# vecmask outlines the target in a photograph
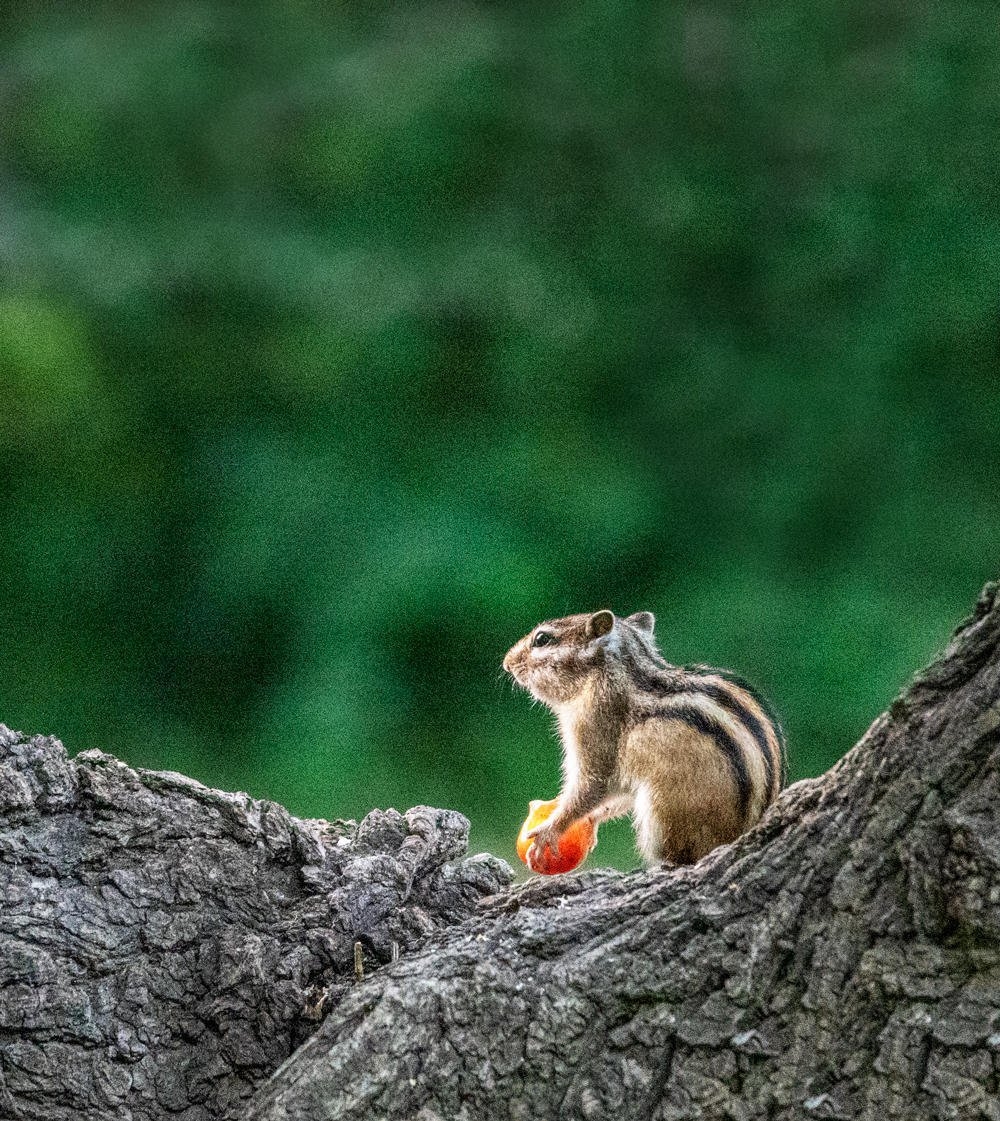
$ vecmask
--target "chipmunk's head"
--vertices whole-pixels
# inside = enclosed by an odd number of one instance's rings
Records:
[[[654,617],[649,612],[641,612],[622,619],[605,609],[592,613],[577,614],[539,624],[507,652],[502,665],[520,685],[545,704],[555,707],[569,703],[578,695],[594,672],[603,672],[622,651],[626,630],[646,636],[652,636]]]

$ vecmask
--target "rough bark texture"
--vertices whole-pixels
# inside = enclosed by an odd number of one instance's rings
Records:
[[[0,724],[0,1117],[52,1121],[113,1118],[201,1120],[244,1117],[247,1097],[316,1027],[323,1011],[355,984],[355,941],[361,941],[366,969],[391,959],[394,942],[405,955],[440,926],[470,917],[480,897],[510,883],[507,865],[488,857],[454,861],[466,851],[468,822],[456,813],[420,807],[405,814],[375,811],[360,823],[299,821],[275,804],[209,789],[177,774],[136,771],[97,751],[68,760],[60,742],[43,736],[27,740]]]
[[[348,993],[318,1031],[255,1097],[252,1121],[375,1118],[615,1118],[619,1119],[762,1118],[1000,1118],[1000,601],[992,585],[945,653],[826,777],[794,785],[752,833],[688,869],[623,875],[600,873],[530,884],[492,900],[484,914]]]
[[[505,868],[490,857],[458,861],[466,840],[462,818],[440,811],[369,815],[361,825],[297,822],[276,806],[209,790],[178,776],[137,772],[94,752],[68,762],[56,741],[3,735],[0,777],[0,1117],[333,1119],[642,1118],[1000,1118],[1000,596],[991,585],[946,652],[827,776],[792,786],[754,831],[690,868],[627,874],[593,872],[507,888]],[[373,967],[401,943],[401,958],[354,982],[352,945],[363,936]],[[307,1040],[323,984],[330,1015]]]

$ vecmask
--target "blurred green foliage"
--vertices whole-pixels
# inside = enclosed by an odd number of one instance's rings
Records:
[[[11,724],[283,801],[298,814],[357,817],[373,805],[432,803],[463,809],[474,821],[473,843],[508,856],[527,801],[558,789],[558,753],[547,716],[499,679],[504,650],[540,618],[601,606],[655,610],[666,656],[728,665],[761,684],[786,719],[793,777],[817,773],[836,759],[939,645],[997,567],[1000,255],[996,10],[984,3],[629,3],[223,3],[53,5],[25,0],[0,16],[0,375],[2,636],[0,718]],[[618,828],[598,856],[633,863],[627,830]]]

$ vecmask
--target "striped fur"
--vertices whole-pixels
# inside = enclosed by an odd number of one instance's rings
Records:
[[[508,652],[503,664],[517,682],[553,710],[558,719],[564,757],[564,785],[556,812],[536,834],[536,843],[553,844],[569,824],[588,813],[598,822],[632,811],[639,847],[648,861],[694,862],[716,845],[730,841],[755,823],[778,795],[786,778],[785,748],[780,726],[769,706],[749,684],[734,674],[705,666],[673,666],[661,658],[653,637],[654,616],[642,612],[624,619],[603,611],[553,620],[539,625]]]

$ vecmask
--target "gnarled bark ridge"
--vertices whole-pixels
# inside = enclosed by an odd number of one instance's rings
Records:
[[[394,944],[405,954],[442,926],[472,916],[478,899],[510,882],[509,868],[491,857],[458,860],[467,846],[468,823],[457,813],[420,807],[403,814],[375,811],[356,823],[294,820],[280,805],[211,790],[181,775],[134,770],[94,750],[69,761],[59,741],[43,736],[28,740],[0,725],[0,1117],[49,1121],[115,1118],[201,1120],[244,1117],[251,1092],[315,1029],[325,1007],[336,1004],[355,981],[355,943],[361,941],[363,968],[391,960]]]
[[[3,736],[0,781],[0,1073],[0,1116],[284,1119],[687,1118],[1000,1118],[1000,595],[991,584],[946,651],[827,775],[792,786],[754,831],[690,868],[631,873],[593,872],[508,887],[505,867],[491,858],[459,859],[466,843],[462,818],[440,811],[369,815],[361,825],[295,821],[277,806],[208,790],[178,776],[136,772],[94,752],[68,763],[55,741]],[[400,942],[402,957],[354,982],[351,946],[361,936],[374,967]],[[323,986],[330,1014],[310,1035]]]

